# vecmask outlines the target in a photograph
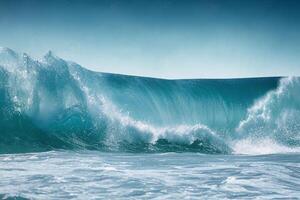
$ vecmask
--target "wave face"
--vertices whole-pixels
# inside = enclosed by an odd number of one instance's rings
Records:
[[[259,151],[254,153],[296,151],[300,145],[300,93],[300,78],[262,78],[232,79],[168,80],[93,72],[86,69],[73,62],[69,62],[55,56],[50,52],[40,61],[35,60],[24,54],[20,54],[6,48],[1,48],[0,56],[0,153],[13,153],[22,152],[45,151],[56,149],[84,149],[106,151],[149,152],[189,151],[207,153],[253,153],[254,149]],[[269,149],[264,149],[266,143]]]

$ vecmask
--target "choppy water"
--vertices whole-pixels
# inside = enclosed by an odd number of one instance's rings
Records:
[[[144,154],[111,153],[89,152],[53,151],[42,153],[0,155],[0,192],[2,198],[15,197],[33,199],[99,199],[103,198],[110,199],[277,199],[283,198],[294,199],[300,199],[300,154],[280,154],[255,156],[243,155],[208,155],[196,153],[178,153]]]

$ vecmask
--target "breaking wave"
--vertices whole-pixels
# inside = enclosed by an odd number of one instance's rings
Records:
[[[50,52],[41,60],[34,60],[27,55],[17,53],[10,49],[1,48],[0,56],[0,153],[9,153],[43,151],[58,149],[85,149],[105,151],[144,152],[184,152],[188,151],[206,153],[268,153],[297,152],[300,145],[300,94],[300,83],[299,78],[276,78],[219,79],[179,80],[168,80],[102,73],[93,72],[86,69],[73,62],[69,62],[57,57]]]

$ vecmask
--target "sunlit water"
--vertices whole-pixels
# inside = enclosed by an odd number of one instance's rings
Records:
[[[208,155],[193,153],[132,154],[114,153],[59,151],[24,154],[12,154],[0,155],[0,197],[5,199],[13,197],[33,199],[146,199],[265,199],[288,198],[297,200],[300,196],[300,154],[280,154],[255,156],[237,155]]]

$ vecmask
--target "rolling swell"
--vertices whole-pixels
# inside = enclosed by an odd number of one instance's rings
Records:
[[[286,150],[296,150],[299,146],[299,110],[300,102],[298,93],[300,86],[298,78],[260,78],[238,79],[167,80],[93,72],[85,69],[75,63],[68,62],[55,56],[50,52],[40,61],[34,60],[25,54],[19,54],[3,47],[0,51],[0,153],[7,153],[45,151],[56,149],[85,149],[107,151],[152,152],[189,151],[207,153],[248,153],[248,150],[241,147],[259,145],[261,140]]]

